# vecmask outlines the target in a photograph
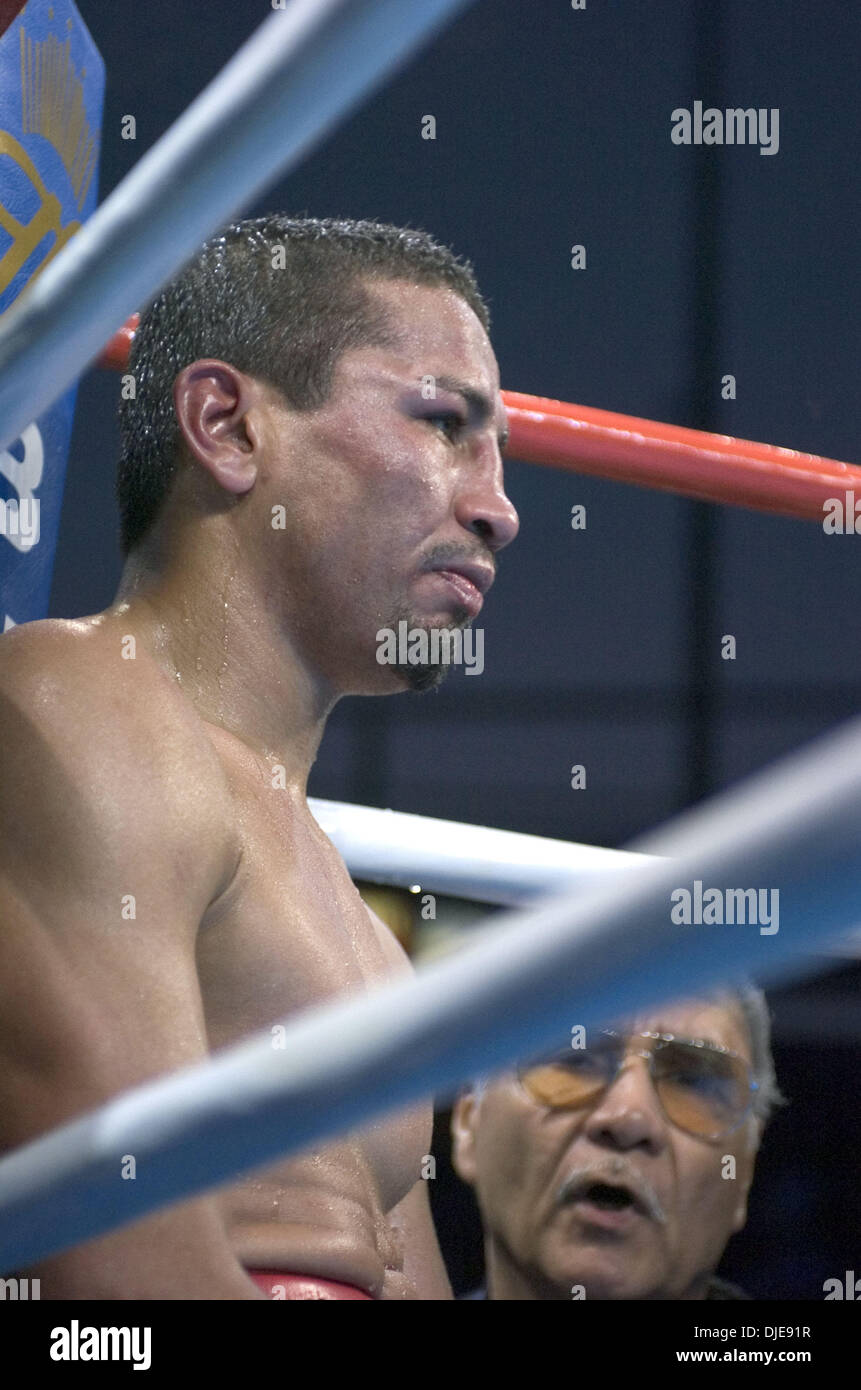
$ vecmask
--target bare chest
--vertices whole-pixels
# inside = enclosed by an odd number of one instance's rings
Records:
[[[197,954],[211,1044],[217,1048],[332,996],[361,991],[377,981],[410,970],[394,941],[384,942],[381,927],[374,921],[332,847],[320,842],[316,833],[288,823],[277,825],[248,807],[244,819],[241,863],[222,910],[201,932]]]

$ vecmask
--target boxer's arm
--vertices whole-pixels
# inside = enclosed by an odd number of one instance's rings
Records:
[[[198,750],[185,750],[173,729],[158,728],[158,712],[149,701],[119,699],[109,674],[86,673],[74,659],[65,669],[35,669],[39,641],[19,641],[12,654],[4,641],[0,666],[0,1151],[10,1150],[149,1078],[201,1060],[207,1053],[205,1021],[195,963],[196,932],[206,907],[230,873],[228,837],[205,791],[206,765]],[[27,1272],[41,1278],[42,1298],[262,1299],[232,1252],[215,1200],[208,1197],[181,1205],[36,1265]],[[129,1163],[118,1149],[115,1176],[117,1195],[134,1188]]]

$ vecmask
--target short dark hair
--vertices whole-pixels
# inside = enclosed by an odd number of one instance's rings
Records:
[[[135,381],[135,398],[119,402],[121,451],[116,480],[123,552],[132,551],[150,530],[166,498],[178,468],[180,438],[173,403],[173,384],[183,367],[203,357],[219,358],[279,389],[292,408],[315,409],[328,399],[338,358],[349,348],[393,342],[394,331],[382,306],[368,291],[368,280],[400,280],[453,290],[472,308],[487,332],[490,325],[489,310],[479,291],[471,265],[422,231],[364,220],[296,218],[275,214],[234,223],[212,238],[144,311],[131,350],[129,370]]]

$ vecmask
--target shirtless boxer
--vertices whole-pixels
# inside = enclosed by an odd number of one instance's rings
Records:
[[[375,225],[272,218],[241,224],[213,242],[144,316],[131,361],[137,397],[120,407],[124,444],[118,484],[127,559],[117,600],[104,612],[81,620],[32,623],[0,638],[0,1148],[11,1149],[147,1079],[186,1066],[301,1009],[410,969],[389,931],[364,906],[341,859],[309,813],[305,785],[330,712],[341,695],[384,694],[436,684],[445,668],[395,668],[376,661],[381,627],[460,627],[475,618],[494,571],[494,555],[517,535],[517,516],[503,489],[504,412],[486,312],[468,268],[423,235]],[[208,1196],[176,1206],[26,1270],[49,1298],[259,1299],[265,1296],[249,1271],[284,1271],[304,1278],[301,1295],[443,1300],[451,1295],[431,1221],[420,1164],[431,1143],[431,1108],[426,1105]]]

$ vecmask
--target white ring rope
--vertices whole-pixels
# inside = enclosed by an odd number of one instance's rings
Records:
[[[129,314],[145,305],[199,248],[200,244],[306,153],[467,0],[293,0],[286,11],[273,11],[221,72],[127,176],[1,320],[0,329],[0,449],[9,445],[77,378]]]
[[[361,1123],[563,1040],[574,1024],[594,1025],[750,972],[765,981],[811,970],[804,957],[861,919],[861,720],[855,720],[764,773],[672,822],[643,848],[667,858],[495,921],[476,944],[425,969],[416,978],[314,1010],[288,1023],[280,1047],[267,1032],[186,1070],[137,1088],[0,1160],[0,1269],[22,1268],[43,1257],[355,1127]],[[768,936],[755,926],[680,926],[671,922],[671,893],[698,880],[709,886],[780,890],[779,931]],[[136,1158],[136,1180],[122,1181],[123,1155]]]
[[[318,823],[339,850],[353,877],[406,888],[418,885],[432,892],[496,905],[517,906],[539,895],[585,885],[610,873],[640,867],[648,860],[642,855],[492,828],[345,803],[309,798],[309,805]]]

